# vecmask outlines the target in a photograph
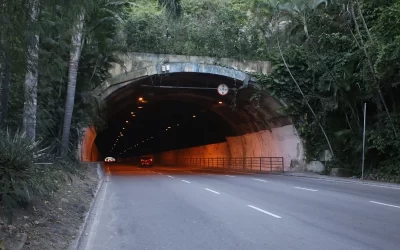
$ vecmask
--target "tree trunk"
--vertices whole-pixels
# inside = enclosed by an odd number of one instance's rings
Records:
[[[10,62],[6,62],[3,67],[2,69],[0,65],[0,127],[4,127],[7,125],[6,122],[7,117],[8,113],[8,107],[9,97],[11,82],[12,73],[11,72],[11,67]]]
[[[39,51],[39,35],[36,33],[30,40],[28,45],[27,66],[27,70],[25,76],[25,98],[23,114],[23,129],[29,139],[35,140],[36,134],[36,124],[37,102],[37,95],[38,73]],[[38,20],[39,8],[39,0],[30,0],[30,23],[29,27],[33,29],[32,25],[36,24]]]
[[[81,53],[83,45],[83,37],[84,19],[85,15],[84,10],[78,17],[71,43],[72,43],[72,48],[70,54],[68,83],[64,117],[62,138],[61,139],[61,155],[64,156],[68,153],[69,145],[69,140],[71,123],[74,105],[77,77],[78,70]]]

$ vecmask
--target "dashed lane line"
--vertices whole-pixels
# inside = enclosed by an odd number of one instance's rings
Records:
[[[282,217],[275,214],[269,212],[257,207],[250,205],[246,205],[249,207],[263,213],[271,216],[278,219],[281,219]]]
[[[376,204],[390,207],[399,208],[400,210],[400,206],[393,205],[379,202],[373,201],[369,201],[372,203]]]
[[[262,182],[269,182],[267,181],[262,179],[252,178],[254,180]]]
[[[208,191],[219,195],[220,193],[211,189],[206,188],[204,189]]]
[[[306,188],[298,187],[294,187],[294,188],[302,190],[310,191],[315,192],[319,191],[318,190]]]

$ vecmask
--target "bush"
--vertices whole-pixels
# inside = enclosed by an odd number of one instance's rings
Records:
[[[13,209],[19,207],[25,207],[31,203],[36,198],[42,198],[52,194],[57,189],[59,181],[64,181],[66,176],[63,170],[59,166],[51,164],[47,165],[34,164],[39,160],[47,159],[45,149],[39,149],[39,142],[28,140],[25,134],[20,132],[12,133],[9,131],[0,131],[0,202],[4,207],[7,214],[8,223],[12,224]]]

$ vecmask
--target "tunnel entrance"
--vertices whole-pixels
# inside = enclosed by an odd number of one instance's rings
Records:
[[[285,168],[289,168],[294,161],[298,162],[302,159],[301,144],[289,117],[280,115],[279,110],[282,106],[279,102],[266,93],[261,94],[260,101],[250,101],[256,86],[254,82],[249,81],[250,77],[239,71],[230,69],[221,73],[221,66],[207,66],[207,72],[193,72],[187,68],[175,69],[171,64],[172,72],[161,72],[139,76],[135,73],[131,76],[119,75],[117,84],[102,86],[100,94],[105,101],[107,107],[105,114],[107,125],[105,129],[97,132],[92,129],[87,129],[81,148],[81,160],[86,161],[102,160],[109,156],[127,158],[148,154],[156,154],[164,160],[172,160],[178,157],[201,158],[269,157],[283,157]],[[218,94],[217,88],[221,83],[229,86],[229,93],[224,96]]]

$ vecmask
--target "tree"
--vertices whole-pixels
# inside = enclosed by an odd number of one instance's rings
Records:
[[[23,115],[23,129],[29,139],[35,140],[36,134],[36,124],[37,102],[38,71],[39,57],[39,34],[36,32],[39,13],[39,0],[29,0],[29,22],[28,27],[35,32],[29,37],[27,55],[27,68],[25,78],[25,99]]]
[[[79,63],[83,44],[84,34],[85,11],[86,10],[82,9],[79,15],[73,31],[71,42],[71,49],[70,53],[69,66],[68,83],[64,117],[63,130],[61,141],[61,151],[62,157],[66,155],[68,151],[70,129],[74,103],[76,86]]]

